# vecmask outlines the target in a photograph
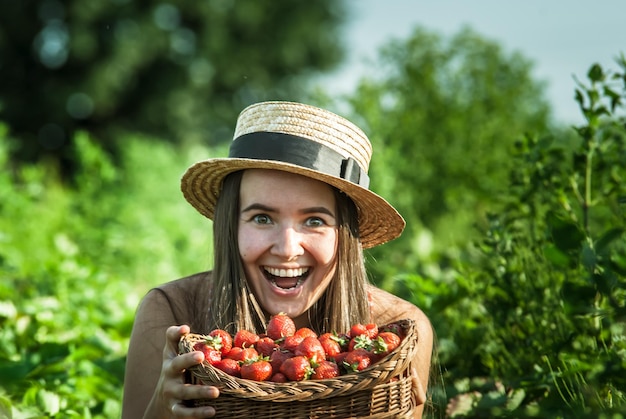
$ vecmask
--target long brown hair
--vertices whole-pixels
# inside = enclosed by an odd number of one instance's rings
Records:
[[[238,227],[240,207],[240,189],[242,170],[226,176],[215,210],[213,224],[214,246],[214,265],[208,298],[207,323],[208,330],[223,328],[232,332],[243,329],[258,333],[264,332],[267,319],[247,283],[238,248]],[[368,281],[364,263],[363,251],[359,240],[357,207],[347,195],[333,187],[335,196],[338,230],[337,266],[335,276],[322,296],[308,311],[310,326],[319,333],[330,331],[348,331],[352,324],[369,321],[370,315],[367,291]]]

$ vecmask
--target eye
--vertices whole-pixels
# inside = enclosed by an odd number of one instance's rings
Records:
[[[271,224],[272,222],[271,218],[268,215],[264,214],[257,214],[252,217],[252,221],[256,223],[257,224],[265,225],[266,224]]]
[[[326,222],[322,219],[318,217],[311,217],[306,220],[306,226],[311,227],[320,227],[326,225]]]

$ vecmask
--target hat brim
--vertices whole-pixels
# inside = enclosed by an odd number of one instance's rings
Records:
[[[186,200],[198,211],[209,219],[213,219],[215,206],[221,190],[223,180],[228,174],[245,169],[274,169],[302,175],[321,181],[333,186],[347,194],[354,202],[358,210],[360,240],[363,248],[370,248],[390,241],[400,236],[405,226],[405,222],[401,215],[383,198],[369,190],[346,180],[297,165],[277,161],[239,158],[216,158],[197,162],[186,171],[181,180],[181,189]]]

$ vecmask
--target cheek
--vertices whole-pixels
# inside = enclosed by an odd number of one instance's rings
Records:
[[[251,232],[246,230],[245,228],[239,228],[238,235],[238,242],[239,252],[241,257],[244,261],[250,258],[253,253],[254,253],[253,249],[253,245],[256,241],[251,239]]]
[[[238,246],[240,255],[243,261],[254,261],[264,253],[267,249],[269,241],[267,234],[253,228],[247,228],[244,226],[239,228],[238,235]]]
[[[323,264],[328,265],[334,263],[337,255],[337,243],[336,236],[331,237],[326,240],[321,240],[317,242],[313,245],[315,249],[315,253],[319,262]]]

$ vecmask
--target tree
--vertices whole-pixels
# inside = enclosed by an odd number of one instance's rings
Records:
[[[121,131],[136,131],[175,141],[199,141],[210,144],[229,141],[237,111],[253,101],[286,97],[298,98],[301,94],[297,86],[311,73],[330,70],[344,57],[337,32],[342,19],[343,4],[330,0],[312,2],[283,0],[260,2],[254,0],[199,2],[149,0],[140,2],[126,1],[35,0],[23,1],[0,0],[0,53],[2,60],[0,67],[0,119],[5,121],[18,141],[13,144],[13,159],[35,161],[47,156],[60,160],[66,169],[71,167],[74,154],[71,139],[76,130],[85,129],[103,142],[109,150],[114,150]]]
[[[379,77],[362,80],[357,92],[349,98],[355,113],[363,117],[364,125],[372,140],[375,152],[371,167],[373,189],[388,197],[407,220],[407,230],[401,238],[372,253],[391,273],[404,271],[413,272],[418,270],[419,238],[425,227],[433,232],[437,251],[456,246],[467,240],[475,222],[482,218],[483,209],[505,188],[505,175],[512,165],[507,153],[523,132],[544,132],[549,124],[549,108],[543,95],[542,84],[534,80],[531,73],[532,64],[519,53],[505,53],[497,43],[485,39],[466,27],[449,40],[419,28],[407,40],[391,42],[381,53]]]

